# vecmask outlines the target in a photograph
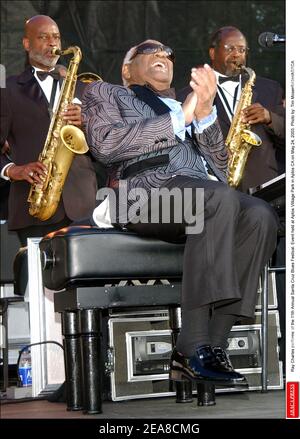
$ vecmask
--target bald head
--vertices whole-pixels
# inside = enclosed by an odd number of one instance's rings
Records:
[[[242,32],[237,28],[233,26],[224,26],[215,31],[213,35],[211,36],[210,41],[209,47],[210,47],[214,48],[219,46],[222,42],[222,40],[230,34],[234,34],[238,35],[246,40],[246,39]]]
[[[23,48],[27,51],[30,64],[38,68],[45,70],[50,70],[55,66],[59,57],[51,54],[54,47],[61,48],[60,35],[58,27],[55,21],[51,17],[43,15],[37,15],[26,21],[25,25],[23,41]]]
[[[28,38],[35,32],[36,28],[39,28],[49,24],[58,28],[56,23],[51,17],[44,15],[36,15],[27,20],[25,24],[24,31],[24,37],[28,37]]]

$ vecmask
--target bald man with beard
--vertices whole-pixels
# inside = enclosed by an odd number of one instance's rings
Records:
[[[62,197],[56,212],[51,218],[43,222],[28,213],[29,205],[27,200],[31,184],[41,182],[46,172],[46,168],[38,159],[39,155],[43,149],[51,121],[52,114],[58,103],[62,81],[59,74],[59,70],[55,68],[59,57],[51,53],[54,47],[61,48],[61,41],[60,34],[57,24],[49,16],[38,15],[27,20],[24,31],[23,46],[27,56],[28,64],[25,70],[19,75],[8,77],[6,89],[1,89],[1,131],[0,142],[1,148],[7,139],[10,146],[10,155],[0,154],[0,166],[1,178],[12,181],[9,199],[9,206],[8,225],[9,229],[17,231],[22,245],[26,245],[27,237],[39,237],[74,222],[90,216],[95,206],[97,185],[95,172],[89,154],[77,155],[73,161],[63,189]],[[77,84],[75,95],[78,103],[69,105],[63,117],[69,124],[81,127],[81,114],[80,99],[84,88],[83,84]],[[47,75],[42,79],[42,72],[52,73],[54,77]],[[53,101],[53,108],[51,108],[51,96]]]

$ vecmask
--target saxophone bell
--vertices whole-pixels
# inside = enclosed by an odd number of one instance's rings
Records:
[[[92,83],[96,81],[103,81],[103,80],[98,74],[91,72],[82,72],[84,73],[80,73],[77,77],[77,81],[78,80],[84,83]]]
[[[82,154],[86,153],[89,149],[89,148],[86,142],[84,134],[80,129],[72,125],[65,125],[60,131],[60,137],[65,147],[69,149],[72,152],[76,154]]]
[[[262,141],[260,137],[255,133],[247,129],[244,129],[241,134],[241,136],[244,141],[245,142],[253,146],[260,146],[262,143]]]

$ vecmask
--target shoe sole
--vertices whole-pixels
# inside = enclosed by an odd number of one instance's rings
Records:
[[[247,381],[241,382],[242,381],[224,380],[220,380],[211,378],[201,377],[193,377],[185,373],[184,371],[180,370],[171,370],[169,375],[169,379],[176,382],[193,381],[197,383],[212,383],[216,385],[223,386],[235,387],[240,387],[242,388],[249,387]]]

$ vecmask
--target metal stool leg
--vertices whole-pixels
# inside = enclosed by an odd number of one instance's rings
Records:
[[[101,311],[98,309],[85,309],[80,311],[80,325],[81,337],[82,359],[83,378],[84,412],[90,414],[102,413],[102,393],[101,370],[101,342],[100,338],[101,318]]]
[[[211,406],[216,405],[215,398],[215,385],[212,383],[205,382],[207,383],[198,383],[197,386],[197,405],[200,406]]]
[[[263,275],[262,298],[261,302],[262,308],[261,324],[262,332],[262,372],[261,379],[262,391],[263,393],[267,392],[268,378],[268,290],[269,284],[268,280],[269,266],[268,262],[264,268]]]
[[[67,406],[67,410],[82,410],[82,378],[81,357],[80,340],[78,311],[70,312],[62,312],[62,333],[64,336],[64,356],[65,364],[66,384]]]

